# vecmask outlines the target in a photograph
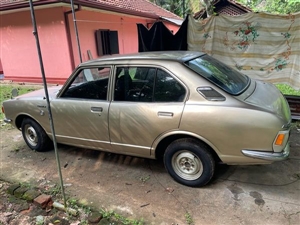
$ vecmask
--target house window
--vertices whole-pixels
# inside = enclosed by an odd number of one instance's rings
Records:
[[[118,54],[119,52],[118,35],[118,31],[104,30],[100,29],[95,32],[96,43],[97,51],[98,56],[109,55],[114,54]]]

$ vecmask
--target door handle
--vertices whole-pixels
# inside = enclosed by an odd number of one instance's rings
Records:
[[[174,113],[170,112],[158,112],[158,116],[165,117],[173,117]]]
[[[101,107],[91,107],[91,112],[94,113],[99,113],[103,111],[103,108]]]

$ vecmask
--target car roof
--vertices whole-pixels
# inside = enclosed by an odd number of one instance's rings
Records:
[[[106,62],[120,63],[120,61],[137,60],[156,60],[175,61],[182,62],[201,56],[205,54],[205,53],[193,51],[159,51],[155,52],[146,52],[127,54],[122,54],[103,56],[99,58],[88,61],[81,64],[81,66],[83,66],[94,65],[98,63],[108,61]]]

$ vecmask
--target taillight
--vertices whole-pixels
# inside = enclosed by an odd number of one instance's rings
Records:
[[[2,113],[4,114],[5,113],[4,108],[2,105]]]
[[[283,150],[287,143],[289,138],[289,134],[290,130],[285,130],[283,131],[279,131],[273,143],[273,148],[274,152],[281,152]]]
[[[275,140],[275,145],[282,145],[284,141],[285,135],[286,134],[278,134]]]

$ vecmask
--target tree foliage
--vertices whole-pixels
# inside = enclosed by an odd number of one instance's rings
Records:
[[[200,0],[150,0],[150,1],[159,6],[179,16],[184,17],[188,14],[198,11],[199,9],[200,4]]]
[[[265,12],[283,14],[294,13],[300,11],[300,0],[235,0],[238,2],[250,8],[256,12]],[[207,9],[208,15],[213,15],[213,6],[211,3],[215,0],[149,0],[153,3],[182,17],[188,14],[192,14],[198,11],[203,7]]]
[[[300,11],[300,0],[237,0],[237,2],[239,2],[244,5],[250,7],[253,11],[260,12],[265,12],[281,14],[286,14],[298,12]]]
[[[206,11],[207,17],[209,17],[214,14],[214,8],[212,2],[214,1],[210,0],[200,0],[201,4],[205,7]]]

